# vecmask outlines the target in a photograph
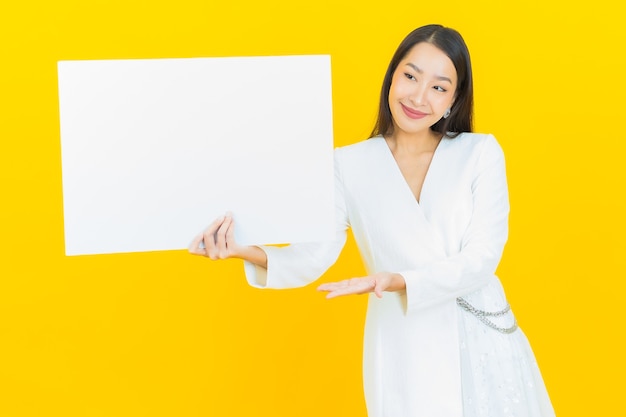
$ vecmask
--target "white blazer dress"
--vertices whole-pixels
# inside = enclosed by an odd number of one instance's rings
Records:
[[[506,310],[507,303],[503,289],[495,273],[507,239],[509,206],[504,157],[500,146],[492,135],[463,133],[455,138],[443,137],[434,153],[418,202],[406,182],[384,138],[376,137],[335,150],[336,203],[336,237],[330,242],[294,244],[286,247],[263,246],[269,260],[267,269],[245,262],[246,277],[250,285],[261,288],[289,288],[307,285],[322,275],[336,260],[345,242],[347,229],[351,228],[368,273],[398,272],[406,279],[406,291],[386,292],[381,300],[370,293],[364,331],[363,382],[369,417],[537,417],[553,416],[554,412],[533,354],[525,336],[516,326],[512,312]],[[487,316],[469,312],[459,306],[459,297],[476,310],[500,315]]]

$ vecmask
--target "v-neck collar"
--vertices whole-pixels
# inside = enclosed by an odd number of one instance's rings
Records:
[[[415,196],[408,183],[404,177],[396,160],[387,142],[383,136],[378,136],[377,138],[385,149],[386,157],[395,170],[395,174],[403,184],[406,191],[414,203],[420,208],[423,206],[424,202],[425,191],[429,188],[428,185],[430,182],[431,172],[438,159],[438,155],[442,152],[440,150],[444,145],[441,144],[446,140],[446,136],[444,135],[439,142],[435,149],[423,181],[420,192],[419,199]]]

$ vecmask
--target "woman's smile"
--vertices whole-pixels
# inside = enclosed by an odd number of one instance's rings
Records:
[[[428,114],[411,108],[401,103],[400,104],[404,112],[409,118],[414,119],[419,119],[423,118],[428,115]]]

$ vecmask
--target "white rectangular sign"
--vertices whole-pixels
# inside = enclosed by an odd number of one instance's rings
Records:
[[[71,255],[182,249],[215,218],[232,210],[236,223],[236,236],[243,245],[327,240],[331,238],[334,218],[332,108],[330,57],[325,55],[303,56],[123,60],[63,61],[58,63],[66,255]]]

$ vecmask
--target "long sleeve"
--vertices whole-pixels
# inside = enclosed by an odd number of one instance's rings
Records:
[[[333,240],[326,242],[296,243],[285,247],[261,246],[267,256],[267,269],[244,261],[245,274],[250,285],[259,288],[292,288],[304,286],[318,279],[337,259],[345,243],[348,224],[344,194],[340,168],[335,157],[335,230]]]
[[[459,252],[444,259],[436,260],[418,269],[399,272],[406,280],[407,304],[407,312],[429,306],[467,294],[487,285],[494,275],[502,254],[508,235],[508,221],[509,205],[504,156],[501,148],[493,136],[489,136],[488,140],[484,141],[480,155],[475,166],[473,179],[471,183],[472,203],[472,213],[470,223],[463,237]]]

